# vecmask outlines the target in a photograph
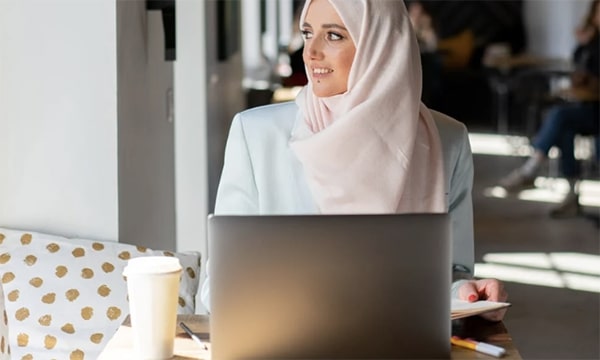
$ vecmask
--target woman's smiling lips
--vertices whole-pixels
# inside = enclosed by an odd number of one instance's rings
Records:
[[[333,73],[334,70],[333,69],[325,68],[312,68],[312,77],[317,79],[325,77],[330,74]]]

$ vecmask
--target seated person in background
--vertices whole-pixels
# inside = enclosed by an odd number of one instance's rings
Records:
[[[441,81],[442,73],[442,60],[438,51],[438,38],[433,19],[424,7],[421,1],[411,1],[407,3],[409,18],[413,27],[419,46],[423,73],[422,76],[422,100],[425,105],[431,108],[437,108],[441,105],[442,99],[442,86]]]
[[[564,97],[567,102],[556,105],[549,110],[533,142],[534,154],[521,166],[499,181],[499,185],[511,193],[532,186],[537,173],[542,165],[547,159],[547,155],[551,147],[556,146],[561,150],[560,163],[560,170],[569,182],[569,191],[560,205],[551,211],[550,215],[554,217],[574,216],[580,212],[576,185],[580,177],[580,171],[579,164],[574,155],[574,137],[578,134],[598,136],[600,119],[598,98],[599,86],[600,58],[599,54],[600,8],[598,0],[594,0],[591,4],[589,11],[583,26],[576,31],[578,45],[574,52],[573,59],[575,69],[571,76],[571,88],[564,90],[559,96]],[[596,145],[596,154],[600,151]]]
[[[466,128],[454,119],[429,109],[421,103],[421,70],[418,46],[403,1],[357,0],[308,0],[305,4],[300,23],[305,43],[303,55],[309,82],[300,92],[295,101],[251,109],[236,115],[232,123],[226,147],[225,160],[216,200],[215,214],[247,214],[436,213],[449,213],[453,224],[453,260],[456,280],[452,286],[453,296],[470,301],[481,299],[504,301],[508,298],[501,282],[495,279],[472,279],[474,260],[472,201],[473,164]],[[482,315],[491,320],[501,320],[505,310]],[[209,309],[207,280],[202,291],[203,302]]]
[[[408,4],[408,14],[416,36],[419,46],[421,52],[433,52],[437,51],[437,43],[438,41],[437,36],[432,19],[428,12],[424,9],[423,4],[419,1],[410,1]]]

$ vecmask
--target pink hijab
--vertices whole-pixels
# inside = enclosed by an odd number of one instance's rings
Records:
[[[297,96],[296,101],[310,131],[295,131],[291,140],[292,149],[303,166],[310,189],[321,213],[393,213],[446,212],[445,181],[441,145],[438,131],[430,112],[420,101],[422,81],[419,48],[402,0],[329,0],[339,14],[354,41],[356,52],[349,76],[347,93],[321,99],[313,95],[311,80]],[[301,15],[302,25],[311,0],[307,0]]]

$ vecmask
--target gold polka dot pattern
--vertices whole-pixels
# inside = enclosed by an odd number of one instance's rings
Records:
[[[27,346],[29,341],[29,337],[28,335],[23,333],[19,333],[17,336],[17,342],[18,346],[23,347]]]
[[[68,323],[66,324],[64,324],[61,328],[62,331],[66,333],[71,334],[75,333],[75,330],[72,324]]]
[[[52,321],[52,316],[49,314],[48,314],[41,316],[38,320],[39,324],[43,326],[50,326]]]
[[[15,275],[11,272],[6,272],[2,277],[2,283],[5,284],[10,282],[15,279]]]
[[[46,246],[47,250],[52,253],[56,253],[60,248],[58,244],[54,243],[51,243]]]
[[[11,257],[10,254],[6,253],[4,253],[0,255],[0,264],[5,264],[9,261]]]
[[[84,352],[81,350],[78,349],[74,351],[70,354],[69,360],[83,360],[84,358]]]
[[[196,278],[196,274],[194,270],[194,269],[190,268],[192,267],[187,267],[186,270],[187,273],[190,278],[194,279]]]
[[[97,291],[100,296],[105,297],[109,295],[110,295],[111,289],[106,285],[104,284],[100,286]]]
[[[90,336],[90,340],[92,343],[99,344],[102,340],[104,336],[102,333],[95,333]]]
[[[4,290],[2,286],[0,286],[0,309],[2,312],[3,318],[0,322],[0,360],[10,360],[10,347],[8,343],[9,339],[8,326],[8,315],[5,308],[5,295]],[[16,334],[16,341],[19,342],[19,333],[27,333],[15,329],[13,333]],[[0,244],[3,244],[6,238],[4,234],[0,233]],[[28,338],[26,339],[21,336],[21,341],[26,340],[28,343]],[[2,267],[0,267],[0,271],[3,271]],[[4,249],[0,249],[0,253],[1,251]],[[18,291],[17,294],[17,299],[18,297]]]
[[[119,318],[121,314],[121,310],[118,307],[112,306],[108,308],[106,313],[107,317],[111,320],[115,320]]]
[[[23,234],[21,238],[21,243],[24,245],[29,245],[31,243],[32,239],[32,235],[28,233],[24,234]]]
[[[60,265],[55,268],[55,274],[58,278],[62,278],[63,277],[68,273],[68,269],[67,267],[63,265]]]
[[[85,250],[83,248],[79,247],[77,248],[75,248],[72,252],[73,257],[75,257],[76,258],[85,256]]]
[[[54,293],[46,293],[42,298],[42,302],[46,304],[51,304],[55,302],[56,294]]]
[[[37,260],[37,257],[33,255],[27,255],[24,260],[26,264],[30,266],[34,265]]]
[[[81,316],[84,320],[88,320],[92,318],[93,314],[93,308],[88,306],[81,309]]]
[[[8,301],[16,302],[18,298],[19,300],[19,290],[14,290],[10,292],[9,292],[7,296],[5,297],[9,300]]]
[[[30,285],[36,288],[39,288],[43,283],[43,279],[42,279],[38,277],[33,277],[35,278],[31,278],[31,280],[29,282]]]
[[[57,340],[57,338],[53,336],[49,335],[46,335],[44,338],[44,348],[48,349],[48,350],[52,349],[56,346]]]
[[[30,314],[29,309],[24,307],[19,309],[18,309],[15,314],[15,318],[20,321],[22,321],[28,318]]]
[[[102,264],[102,268],[105,273],[109,273],[113,271],[114,271],[115,267],[110,263],[106,262]]]
[[[9,359],[2,356],[12,350],[12,359],[95,359],[128,315],[127,285],[122,272],[129,259],[142,256],[177,256],[183,268],[178,303],[178,312],[184,314],[194,314],[194,299],[198,289],[200,257],[198,252],[178,253],[167,251],[156,251],[144,247],[117,243],[64,238],[40,233],[9,230],[0,228],[0,276],[6,296],[0,296],[1,304],[6,307],[4,324],[0,324],[0,360]],[[2,325],[7,326],[12,330],[2,334]]]
[[[76,289],[69,289],[65,294],[66,298],[70,301],[72,302],[76,300],[79,296],[79,291]]]
[[[81,277],[85,279],[91,279],[94,275],[94,271],[88,268],[83,268],[81,272]]]

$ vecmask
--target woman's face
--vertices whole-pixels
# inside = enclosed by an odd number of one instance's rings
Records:
[[[314,94],[318,97],[329,97],[347,92],[349,74],[356,50],[355,45],[352,40],[349,33],[335,9],[327,0],[313,0],[308,7],[305,20],[301,27],[305,42],[303,58],[309,76],[311,80]]]

